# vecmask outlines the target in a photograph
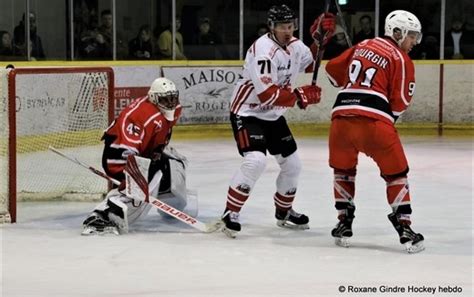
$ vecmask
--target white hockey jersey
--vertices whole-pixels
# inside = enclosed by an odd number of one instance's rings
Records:
[[[310,49],[300,40],[294,37],[292,39],[286,48],[282,47],[272,39],[269,34],[265,34],[254,42],[247,52],[244,65],[243,76],[237,83],[232,95],[231,112],[242,116],[251,116],[266,120],[276,120],[295,104],[296,98],[292,91],[296,81],[297,75],[302,72],[312,72],[314,65],[314,60]]]

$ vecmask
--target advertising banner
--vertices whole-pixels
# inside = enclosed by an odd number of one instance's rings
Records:
[[[175,82],[180,93],[180,99],[184,110],[179,123],[192,124],[224,123],[229,122],[229,113],[230,101],[233,90],[237,80],[241,77],[242,71],[242,67],[206,67],[201,66],[197,67],[162,67],[163,75]]]

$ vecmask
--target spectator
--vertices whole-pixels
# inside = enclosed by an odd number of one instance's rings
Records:
[[[268,25],[264,23],[257,25],[257,29],[255,33],[251,36],[247,40],[245,47],[245,49],[247,49],[260,37],[265,34],[269,32]]]
[[[29,13],[30,41],[30,54],[31,60],[44,59],[45,55],[43,48],[42,42],[40,37],[37,33],[36,18],[35,13],[31,12]],[[25,14],[23,14],[22,19],[18,25],[14,29],[14,46],[20,55],[25,56],[27,55],[26,44],[25,40],[26,32],[25,28],[26,24],[25,18]]]
[[[111,52],[112,52],[113,42],[113,18],[112,14],[110,10],[103,10],[101,13],[101,25],[98,29],[98,33],[102,35],[105,43],[108,49],[109,47],[110,51]]]
[[[80,53],[81,57],[91,59],[112,59],[113,55],[113,17],[111,11],[107,9],[101,12],[101,26],[97,28],[95,23],[91,24],[88,30],[81,35],[81,44]],[[125,57],[126,50],[120,37],[117,36],[116,44],[117,48],[117,58]]]
[[[324,52],[324,54],[323,58],[326,59],[331,59],[338,56],[345,50],[349,48],[349,46],[347,43],[344,32],[343,28],[339,25],[336,25],[336,29],[333,37],[328,43]]]
[[[200,21],[199,28],[199,32],[196,36],[195,41],[194,43],[198,45],[217,45],[222,43],[222,41],[219,35],[213,31],[212,32],[209,18],[202,18]]]
[[[364,15],[360,17],[359,21],[361,29],[354,37],[353,43],[354,45],[364,40],[374,38],[375,36],[374,30],[372,26],[372,18],[368,15]]]
[[[151,31],[149,25],[143,25],[139,29],[137,37],[131,40],[128,45],[129,49],[129,58],[133,60],[144,60],[151,59],[152,51]]]
[[[173,55],[172,40],[172,26],[171,24],[159,35],[158,42],[158,46],[159,52],[158,54],[161,59],[172,59]],[[181,27],[181,22],[180,18],[176,18],[176,33],[174,45],[175,49],[176,57],[177,60],[187,60],[186,56],[184,55],[183,40],[182,34],[178,31]]]
[[[445,59],[474,59],[474,32],[466,30],[463,22],[455,18],[452,23],[451,28],[445,35]]]
[[[102,23],[101,30],[97,27],[97,23],[93,22],[89,24],[89,28],[81,34],[81,44],[79,52],[80,57],[90,59],[112,59],[112,16],[109,10],[103,10],[101,16],[101,21]],[[110,30],[106,29],[110,26]],[[109,34],[106,32],[110,32]]]
[[[440,58],[439,47],[439,34],[433,33],[424,34],[421,44],[410,51],[409,55],[412,59],[435,60]]]
[[[10,57],[15,55],[14,54],[11,37],[10,33],[6,31],[0,31],[0,60],[10,60]]]

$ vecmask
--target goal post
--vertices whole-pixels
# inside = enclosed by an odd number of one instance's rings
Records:
[[[90,163],[100,167],[102,147],[100,140],[103,132],[114,118],[114,74],[111,67],[46,67],[44,68],[0,69],[0,223],[17,221],[17,202],[21,200],[80,199],[85,200],[103,196],[107,190],[107,183],[89,175],[89,173],[67,163],[47,150],[50,145],[73,152]]]

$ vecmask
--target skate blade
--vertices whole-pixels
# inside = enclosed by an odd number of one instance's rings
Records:
[[[282,227],[280,228],[285,228],[295,230],[304,230],[309,229],[309,225],[307,224],[297,225],[290,222],[281,220],[277,220],[277,226]]]
[[[206,233],[212,233],[222,229],[225,224],[222,220],[221,221],[220,219],[213,222],[209,223],[206,224]]]
[[[224,226],[222,229],[222,232],[227,236],[230,238],[236,238],[236,236],[238,232],[238,231],[233,230],[229,229],[228,228]]]
[[[410,243],[412,242],[408,242],[404,244],[405,246],[406,251],[411,254],[420,252],[424,250],[425,248],[422,240],[419,242],[415,244]]]
[[[103,231],[99,231],[94,227],[85,227],[83,231],[82,230],[81,235],[86,236],[101,235],[99,236],[108,235],[121,235],[116,227],[105,227]]]
[[[335,240],[335,244],[339,246],[347,248],[350,247],[349,237],[340,237],[342,238],[336,237]]]

